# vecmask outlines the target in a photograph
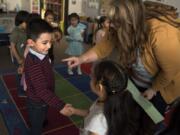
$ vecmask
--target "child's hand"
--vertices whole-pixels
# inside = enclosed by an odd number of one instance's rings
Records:
[[[73,109],[69,109],[73,106],[70,104],[66,104],[62,110],[60,110],[60,113],[66,116],[71,116],[73,114],[71,110]]]
[[[17,70],[18,74],[22,74],[24,70],[23,66],[19,66]]]
[[[70,106],[69,109],[71,112],[73,116],[75,114],[76,116],[76,108],[75,108],[72,106]]]

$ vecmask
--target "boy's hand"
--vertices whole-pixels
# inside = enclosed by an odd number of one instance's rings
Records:
[[[62,110],[60,110],[60,113],[66,116],[70,116],[74,113],[71,111],[73,109],[69,109],[73,106],[70,104],[66,104]]]

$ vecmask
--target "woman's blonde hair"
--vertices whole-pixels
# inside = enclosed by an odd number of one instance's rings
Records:
[[[173,14],[171,13],[176,13],[176,9],[170,6],[165,5],[156,3],[154,2],[144,2],[143,4],[142,0],[113,0],[111,3],[111,8],[109,12],[109,18],[110,16],[112,22],[115,27],[116,33],[117,36],[111,36],[110,40],[115,40],[119,42],[115,44],[115,45],[119,52],[120,65],[127,69],[131,68],[132,64],[136,61],[138,53],[138,51],[142,54],[145,47],[145,45],[148,41],[150,32],[151,32],[151,28],[150,24],[147,23],[147,19],[155,18],[160,20],[166,22],[175,27],[180,27],[179,23],[175,21],[172,17],[168,17]],[[166,17],[168,19],[161,19],[162,16]],[[117,37],[117,40],[112,38]],[[167,9],[167,12],[163,12],[166,11]]]
[[[178,9],[172,6],[157,2],[147,1],[144,2],[145,7],[146,19],[156,18],[157,19],[161,21],[167,22],[168,23],[175,27],[179,27],[180,25],[180,23],[175,20],[177,19],[179,14],[178,14],[177,10]],[[162,19],[163,16],[166,19]]]
[[[144,45],[146,42],[148,38],[148,34],[149,29],[145,22],[144,6],[141,0],[115,0],[111,2],[112,7],[109,13],[109,17],[111,18],[113,25],[114,25],[117,32],[118,43],[116,46],[119,52],[119,57],[121,66],[122,66],[126,69],[130,68],[132,64],[133,63],[134,63],[137,57],[137,49],[138,47],[141,51],[142,50],[144,49]]]

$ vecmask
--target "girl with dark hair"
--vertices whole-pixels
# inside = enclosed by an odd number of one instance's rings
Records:
[[[60,39],[61,41],[62,31],[61,32],[60,28],[56,22],[55,21],[55,15],[53,11],[49,9],[47,9],[44,15],[44,20],[47,22],[52,26],[54,30],[53,35],[53,44],[49,50],[49,53],[48,53],[51,60],[52,64],[54,63],[54,57],[55,59],[54,52],[54,44],[59,44]]]
[[[51,25],[53,24],[54,20],[54,12],[52,10],[48,9],[48,11],[47,9],[44,15],[44,19]]]
[[[44,16],[44,20],[49,23],[52,27],[57,27],[57,25],[58,24],[54,23],[54,18],[55,16],[53,11],[49,9],[48,8],[45,12]],[[54,63],[54,47],[52,44],[51,48],[50,48],[48,53],[52,63]]]
[[[84,39],[84,34],[86,27],[84,24],[80,23],[80,19],[78,14],[77,13],[73,13],[69,15],[70,26],[69,26],[67,30],[68,34],[68,36],[66,36],[66,38],[68,42],[68,46],[65,52],[67,54],[71,56],[77,56],[81,55],[84,51],[83,43]],[[77,72],[80,76],[82,74],[81,67],[79,64],[77,68]],[[71,68],[68,68],[68,73],[69,75],[73,75],[73,72]]]
[[[103,58],[107,56],[111,53],[114,48],[118,51],[119,63],[126,71],[129,75],[135,84],[146,98],[151,101],[160,112],[164,114],[167,104],[171,104],[176,98],[180,96],[180,52],[179,54],[180,46],[180,32],[179,30],[180,24],[177,19],[173,14],[175,10],[167,10],[168,12],[164,9],[168,8],[159,3],[153,4],[151,3],[147,4],[142,2],[142,0],[112,0],[112,7],[109,12],[109,17],[110,17],[115,29],[114,34],[110,33],[106,34],[102,42],[99,43],[87,52],[79,57],[73,57],[63,60],[68,62],[69,67],[73,67],[86,62],[90,62],[98,60]]]
[[[126,89],[127,87],[128,78],[123,69],[119,65],[114,62],[110,61],[103,61],[95,65],[91,78],[90,84],[92,91],[99,97],[92,105],[89,110],[83,110],[75,108],[71,108],[72,113],[76,115],[85,116],[84,124],[84,128],[82,131],[83,135],[153,135],[153,130],[151,126],[151,121],[143,110],[136,102],[133,98],[129,91]]]
[[[105,35],[106,31],[108,31],[110,27],[110,19],[109,18],[105,16],[101,16],[99,20],[98,21],[97,31],[96,29],[94,37],[95,38],[94,40],[94,44],[96,44],[100,42],[103,38]]]

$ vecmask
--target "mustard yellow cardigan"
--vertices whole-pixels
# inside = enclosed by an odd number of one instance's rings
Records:
[[[145,46],[145,51],[141,57],[143,64],[146,69],[151,75],[155,77],[152,83],[152,88],[157,91],[159,91],[166,102],[168,104],[172,103],[176,98],[180,96],[180,31],[179,29],[174,27],[167,23],[160,21],[156,19],[152,19],[147,22],[151,25],[152,28],[150,36],[149,34],[149,39],[146,45]],[[98,58],[103,58],[109,55],[113,49],[114,45],[111,41],[106,38],[100,43],[91,49],[97,54]]]

